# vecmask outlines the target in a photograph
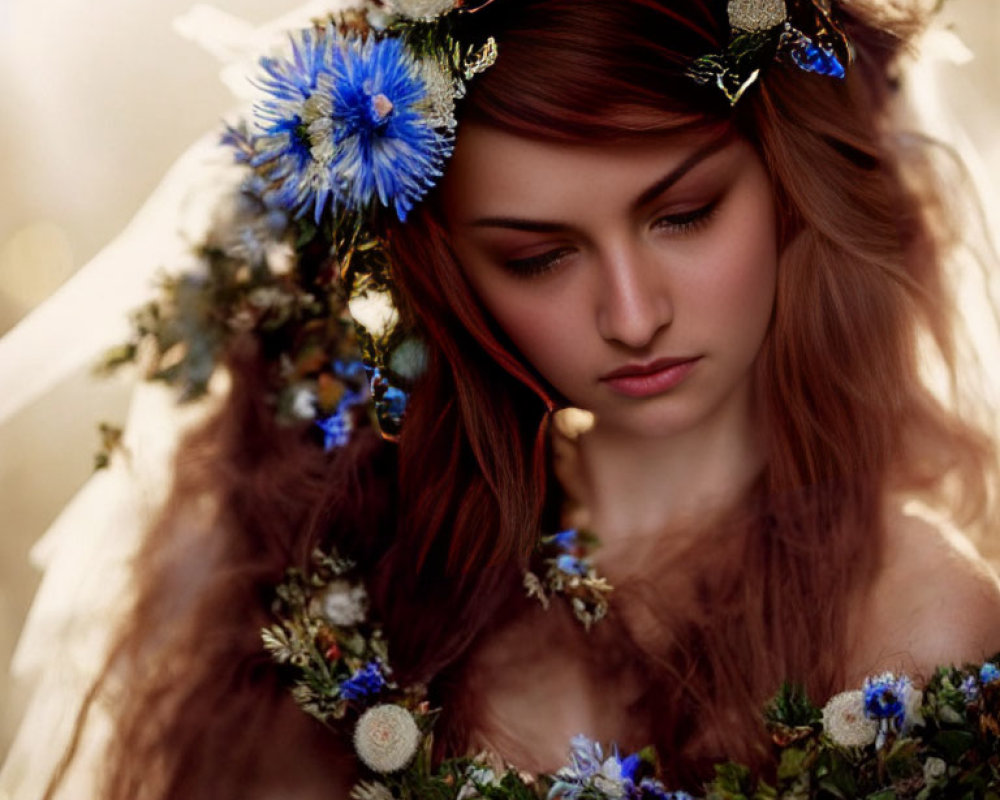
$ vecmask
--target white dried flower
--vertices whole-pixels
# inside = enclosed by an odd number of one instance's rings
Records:
[[[396,13],[409,19],[418,20],[430,20],[451,11],[455,6],[454,0],[391,0],[391,6]]]
[[[914,726],[922,726],[925,722],[921,711],[923,703],[923,692],[915,687],[912,683],[907,682],[904,692],[903,702],[904,706],[904,719],[901,732],[906,733]]]
[[[281,276],[289,274],[296,261],[296,256],[295,251],[291,244],[286,241],[269,243],[265,251],[265,257],[267,265],[272,274]]]
[[[363,328],[374,338],[380,338],[391,331],[398,321],[398,312],[388,291],[367,290],[360,293],[351,298],[348,303],[348,310],[355,322]]]
[[[392,793],[384,784],[377,782],[362,781],[355,785],[350,794],[351,800],[394,800]]]
[[[251,291],[248,296],[248,300],[251,305],[259,309],[266,310],[282,310],[287,308],[291,305],[292,299],[288,294],[277,287],[271,286],[262,286]]]
[[[925,762],[923,766],[923,771],[925,782],[930,784],[935,782],[946,774],[947,770],[947,764],[943,759],[936,757],[929,757]]]
[[[730,0],[728,7],[729,24],[734,28],[745,31],[763,31],[768,30],[784,23],[787,17],[787,10],[784,0]]]
[[[382,704],[368,709],[359,719],[355,728],[354,743],[357,754],[364,764],[376,772],[387,773],[398,771],[407,765],[416,753],[420,740],[420,731],[408,709],[392,704]]]
[[[822,714],[823,729],[836,744],[845,747],[864,747],[874,742],[878,731],[878,722],[865,714],[864,705],[864,693],[859,690],[841,692],[831,698],[824,707]]]
[[[286,632],[281,628],[277,626],[273,626],[270,628],[266,628],[261,632],[263,644],[266,650],[271,653],[272,658],[278,663],[286,663],[290,661],[294,653],[291,643]]]
[[[592,779],[593,786],[605,796],[611,800],[621,800],[626,794],[621,767],[621,762],[617,756],[611,756],[604,760],[598,773]]]
[[[362,585],[355,585],[343,580],[338,580],[330,584],[319,597],[319,613],[330,623],[337,626],[349,626],[356,625],[364,621],[367,615],[367,595],[365,589]]]
[[[500,786],[500,780],[495,771],[487,766],[473,765],[466,771],[466,780],[455,800],[472,800],[483,797],[476,786]]]
[[[292,415],[299,419],[307,420],[315,418],[316,414],[316,396],[314,391],[310,386],[300,385],[293,388],[291,397],[290,408]]]
[[[464,87],[454,79],[450,69],[435,59],[423,58],[418,61],[419,74],[426,90],[426,96],[422,103],[425,108],[425,119],[431,127],[454,130],[456,123],[454,113],[456,100],[461,96]]]
[[[368,23],[373,30],[380,31],[386,30],[391,20],[391,15],[384,9],[372,7],[368,9],[366,15]]]

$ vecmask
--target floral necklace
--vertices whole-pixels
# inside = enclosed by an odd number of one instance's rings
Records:
[[[554,774],[529,775],[487,753],[433,762],[433,727],[439,711],[429,706],[426,685],[398,686],[393,677],[388,644],[379,626],[368,618],[368,594],[351,561],[318,551],[308,572],[292,569],[277,590],[273,611],[279,621],[261,632],[266,650],[288,672],[294,698],[305,711],[352,740],[365,775],[350,792],[353,800],[464,800],[481,797],[496,800],[539,800],[547,797],[574,800],[695,800],[690,793],[666,789],[652,747],[627,756],[580,735],[571,740],[568,765]],[[763,713],[776,750],[777,783],[774,787],[754,778],[748,768],[732,762],[717,765],[715,778],[704,786],[708,800],[748,800],[759,798],[870,798],[993,797],[1000,789],[1000,656],[981,665],[939,669],[922,692],[905,676],[886,673],[866,680],[861,690],[839,693],[820,710],[799,690],[786,684]],[[542,539],[540,575],[527,573],[525,589],[547,606],[555,594],[565,595],[578,619],[588,627],[605,615],[610,584],[596,575],[587,551],[591,538],[572,529]]]

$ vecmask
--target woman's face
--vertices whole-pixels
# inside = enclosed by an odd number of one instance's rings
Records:
[[[774,207],[769,179],[753,147],[733,134],[691,134],[614,145],[571,145],[526,139],[482,125],[463,125],[443,186],[446,218],[456,255],[479,298],[523,355],[571,405],[594,411],[600,424],[649,435],[669,435],[708,422],[715,414],[748,413],[752,367],[769,325],[775,290],[777,256]]]

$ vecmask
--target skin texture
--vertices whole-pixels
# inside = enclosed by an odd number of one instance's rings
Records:
[[[851,621],[853,647],[848,668],[849,684],[859,684],[865,676],[885,670],[903,671],[917,678],[929,678],[936,666],[949,663],[976,662],[1000,652],[1000,589],[994,569],[982,559],[959,529],[917,504],[888,501],[886,516],[887,548],[882,568],[868,597],[859,602]]]

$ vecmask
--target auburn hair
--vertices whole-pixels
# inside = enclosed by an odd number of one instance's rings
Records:
[[[755,146],[774,184],[780,254],[774,316],[753,376],[766,434],[765,468],[739,506],[710,516],[697,546],[665,565],[691,602],[671,609],[655,580],[638,580],[615,598],[652,609],[669,635],[648,640],[616,611],[588,646],[614,640],[611,672],[627,662],[645,678],[633,709],[639,745],[654,743],[672,783],[696,787],[707,760],[724,755],[762,768],[768,755],[758,709],[784,679],[799,681],[819,701],[843,687],[848,605],[868,588],[882,557],[884,500],[889,491],[920,494],[969,524],[988,517],[993,456],[989,439],[935,397],[921,377],[921,347],[929,340],[947,369],[955,366],[954,311],[944,273],[946,232],[925,154],[902,138],[893,111],[896,57],[922,23],[918,11],[902,3],[854,2],[837,8],[857,57],[843,82],[813,75],[775,62],[733,110],[714,88],[696,85],[684,72],[694,58],[724,48],[730,30],[722,0],[498,0],[466,19],[497,37],[500,59],[470,85],[459,115],[529,137],[558,141],[614,142],[696,127],[732,127]],[[396,290],[405,316],[423,332],[429,355],[427,372],[413,391],[399,444],[388,444],[366,429],[331,457],[317,450],[304,430],[277,426],[265,401],[267,377],[251,341],[238,341],[229,355],[233,384],[223,408],[183,444],[172,496],[135,562],[138,599],[89,702],[110,701],[115,721],[105,777],[107,798],[243,798],[295,790],[304,798],[350,785],[353,767],[348,745],[296,710],[260,645],[259,630],[269,622],[270,591],[290,565],[305,566],[314,547],[337,543],[369,574],[374,611],[384,625],[401,681],[426,681],[443,710],[437,740],[439,754],[462,752],[480,720],[468,667],[478,641],[525,613],[520,578],[554,505],[546,428],[560,399],[509,343],[475,297],[453,253],[435,192],[403,224],[389,231]]]

